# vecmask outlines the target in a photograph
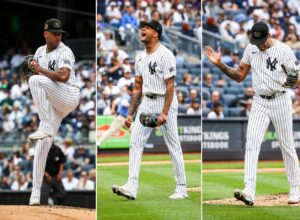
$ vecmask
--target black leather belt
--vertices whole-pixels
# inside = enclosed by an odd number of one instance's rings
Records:
[[[162,97],[166,96],[165,95],[157,94],[145,94],[146,97],[150,99],[156,99]]]
[[[279,96],[285,93],[285,91],[283,91],[281,92],[275,93],[270,96],[260,95],[261,98],[266,99],[274,99],[274,98]]]

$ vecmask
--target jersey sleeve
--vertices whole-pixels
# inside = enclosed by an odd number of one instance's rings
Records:
[[[139,64],[141,60],[141,57],[140,56],[136,56],[135,63],[135,76],[141,76],[141,73],[139,68]]]
[[[289,46],[285,45],[284,49],[282,55],[283,53],[283,63],[286,67],[296,69],[299,71],[300,69],[299,64],[295,55],[291,48]]]
[[[161,66],[163,73],[163,78],[164,80],[174,76],[176,75],[176,60],[174,55],[170,52],[166,53],[165,52],[162,56],[162,68]]]
[[[245,50],[241,61],[242,62],[246,64],[250,65],[250,45],[248,45]]]
[[[43,47],[39,47],[36,51],[34,55],[34,59],[38,61],[38,58],[41,52],[42,48]]]
[[[63,50],[62,50],[59,56],[58,63],[58,69],[63,67],[67,68],[71,71],[73,68],[75,61],[74,55],[73,54],[71,50],[65,49]]]

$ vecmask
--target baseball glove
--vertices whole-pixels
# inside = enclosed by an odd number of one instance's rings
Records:
[[[22,80],[28,82],[29,78],[33,75],[37,74],[35,70],[35,67],[31,64],[38,61],[34,60],[34,56],[33,55],[29,55],[27,56],[26,56],[21,60],[20,65],[21,76]]]
[[[283,83],[283,87],[288,88],[293,88],[295,85],[298,79],[298,77],[299,71],[295,69],[291,68],[287,68],[283,63],[281,66],[286,74],[287,76],[287,78],[284,84]]]
[[[153,128],[158,126],[158,117],[161,115],[157,113],[141,113],[139,118],[142,125],[146,127],[150,127]]]

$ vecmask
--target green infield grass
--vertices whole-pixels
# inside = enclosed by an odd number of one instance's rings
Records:
[[[171,200],[168,198],[173,192],[175,187],[175,183],[172,166],[171,164],[158,164],[156,165],[142,165],[140,175],[140,182],[137,200],[132,201],[112,193],[111,186],[115,184],[122,185],[127,181],[128,173],[128,166],[98,166],[97,171],[97,219],[110,220],[136,220],[168,220],[201,219],[201,192],[189,192],[189,198],[182,200]],[[188,188],[193,187],[199,187],[201,182],[200,163],[198,162],[186,164],[186,172]],[[151,156],[151,161],[170,160],[168,155],[150,155],[142,158],[144,161],[147,157],[148,162]],[[105,162],[117,162],[116,158],[110,157],[111,158],[105,157]],[[200,155],[192,155],[187,159],[200,159]],[[128,158],[121,157],[121,161],[128,161]]]
[[[213,205],[203,204],[202,213],[203,211],[203,220],[267,220],[271,219],[286,220],[293,220],[300,219],[300,207],[286,206],[262,207],[258,207],[254,206],[252,207],[232,205]],[[228,163],[224,162],[220,163],[207,163],[203,162],[203,203],[207,200],[223,199],[228,198],[233,198],[234,189],[238,188],[243,189],[243,172],[239,173],[231,173],[229,169],[243,169],[243,162],[238,162]],[[259,173],[257,176],[257,195],[275,194],[282,193],[288,193],[289,187],[285,173],[281,172],[282,173]],[[259,163],[259,168],[283,168],[283,162],[269,162],[263,161]],[[228,169],[228,172],[213,173],[209,173],[209,171],[214,169]]]

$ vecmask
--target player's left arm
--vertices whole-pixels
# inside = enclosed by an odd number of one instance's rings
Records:
[[[166,91],[164,104],[162,112],[160,115],[159,119],[158,117],[159,124],[162,124],[166,122],[168,114],[171,104],[173,100],[175,87],[175,76],[172,76],[172,77],[165,79]]]
[[[35,67],[36,72],[40,73],[46,76],[54,81],[65,83],[69,80],[70,74],[70,69],[66,67],[63,67],[58,69],[54,71],[49,70],[41,67],[39,65]]]

